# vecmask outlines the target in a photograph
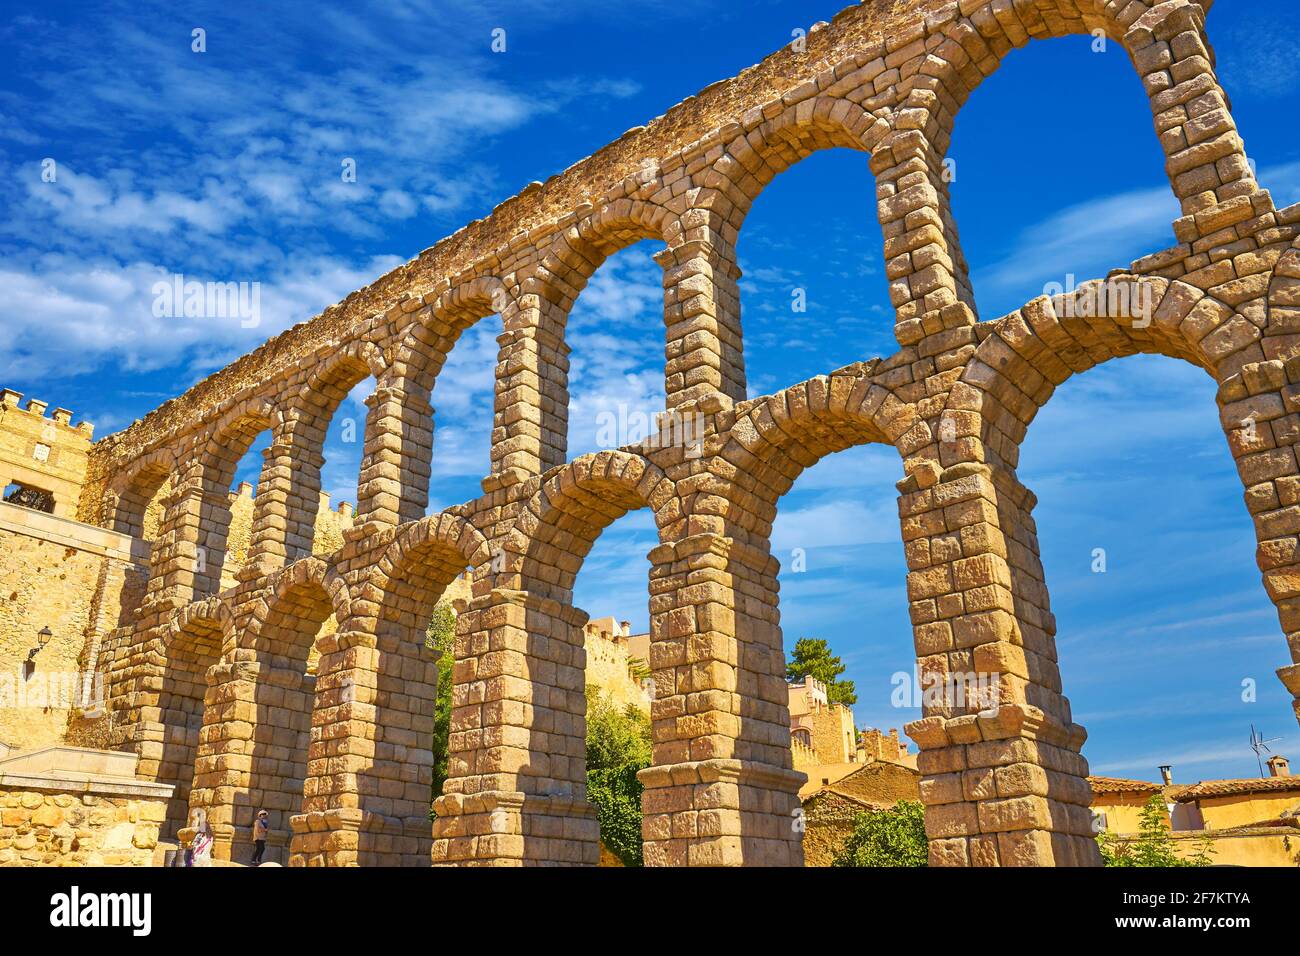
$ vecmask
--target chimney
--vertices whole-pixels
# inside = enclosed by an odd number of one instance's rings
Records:
[[[620,621],[621,632],[622,636],[630,636],[630,629],[631,625],[629,621]]]
[[[1290,776],[1288,759],[1280,755],[1273,755],[1267,762],[1271,777],[1286,777]]]
[[[1162,778],[1164,787],[1172,785],[1172,765],[1163,765],[1158,768]]]

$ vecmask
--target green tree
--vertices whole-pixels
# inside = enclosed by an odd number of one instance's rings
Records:
[[[435,609],[426,631],[426,647],[441,653],[437,663],[438,673],[438,683],[435,703],[432,748],[434,761],[431,801],[441,795],[448,773],[449,736],[451,711],[453,655],[456,614],[449,605],[439,604]]]
[[[1167,820],[1167,811],[1162,795],[1156,794],[1149,799],[1140,812],[1139,832],[1136,839],[1127,839],[1104,833],[1099,834],[1097,838],[1104,865],[1112,867],[1200,867],[1212,865],[1213,846],[1208,837],[1199,842],[1193,855],[1188,860],[1178,856],[1174,849],[1175,842]]]
[[[641,801],[643,787],[635,774],[651,763],[651,726],[648,717],[635,707],[617,708],[594,684],[587,687],[587,728],[586,749],[588,798],[596,807],[602,844],[626,866],[642,866]]]
[[[829,702],[853,705],[858,701],[853,680],[838,680],[846,669],[840,658],[832,655],[828,642],[823,639],[799,638],[787,666],[787,681],[798,682],[809,676],[826,684]]]
[[[925,867],[928,860],[928,840],[925,832],[923,805],[914,801],[901,801],[888,810],[858,813],[855,817],[853,832],[833,859],[832,867]]]

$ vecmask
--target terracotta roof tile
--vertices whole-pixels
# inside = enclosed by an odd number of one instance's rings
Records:
[[[1178,802],[1191,802],[1198,799],[1243,794],[1300,791],[1300,776],[1234,779],[1203,781],[1190,787],[1174,798]]]
[[[1161,785],[1144,781],[1130,779],[1100,776],[1089,776],[1087,780],[1094,794],[1133,793],[1156,793],[1161,791]]]

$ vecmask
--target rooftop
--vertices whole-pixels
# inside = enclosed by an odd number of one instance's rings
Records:
[[[1173,798],[1179,802],[1190,802],[1198,799],[1258,793],[1284,793],[1290,791],[1300,791],[1300,777],[1293,776],[1217,780],[1201,782],[1188,788]]]

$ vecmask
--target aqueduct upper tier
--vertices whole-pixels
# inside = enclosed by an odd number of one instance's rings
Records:
[[[1300,206],[1278,211],[1248,165],[1204,30],[1209,0],[866,0],[735,77],[715,84],[546,182],[538,183],[310,321],[291,329],[93,448],[82,518],[143,535],[146,507],[168,480],[143,603],[105,642],[112,744],[138,752],[145,772],[179,785],[177,810],[206,809],[222,856],[247,839],[255,807],[269,806],[292,831],[293,863],[595,863],[598,827],[585,795],[583,613],[572,605],[574,577],[601,530],[632,509],[650,509],[659,532],[647,584],[652,633],[654,765],[643,773],[645,859],[652,864],[793,864],[801,861],[778,604],[770,531],[781,498],[802,470],[833,452],[872,441],[899,452],[898,499],[917,658],[923,674],[997,673],[998,708],[932,702],[908,731],[918,744],[932,863],[946,865],[1094,864],[1086,764],[1056,663],[1055,631],[1032,518],[1035,497],[1016,477],[1018,450],[1036,413],[1069,376],[1116,357],[1155,352],[1197,364],[1219,384],[1219,412],[1259,539],[1258,561],[1294,662],[1279,677],[1300,698]],[[1127,52],[1144,88],[1181,216],[1173,225],[1178,243],[1071,292],[980,322],[951,204],[944,160],[962,104],[1010,50],[1036,40],[1091,32]],[[874,172],[898,349],[758,398],[747,398],[736,243],[750,204],[781,171],[830,146],[864,151]],[[607,256],[643,238],[661,244],[667,410],[704,420],[700,443],[647,443],[568,460],[567,313]],[[429,392],[462,331],[488,314],[501,315],[490,472],[478,499],[426,516],[435,431]],[[337,552],[311,554],[325,427],[347,391],[372,375],[355,521]],[[424,650],[424,626],[443,587],[470,567],[473,594],[456,627],[450,778],[428,824],[434,663]],[[261,432],[269,432],[246,561],[222,588],[230,484],[236,463]]]

